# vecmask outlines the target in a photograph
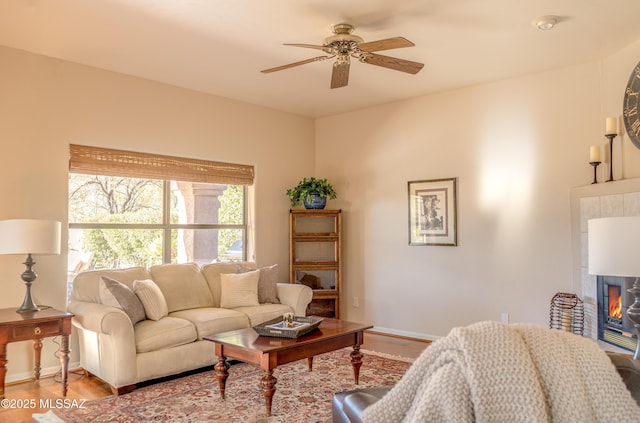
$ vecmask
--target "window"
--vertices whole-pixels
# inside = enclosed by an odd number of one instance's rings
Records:
[[[70,153],[69,194],[69,268],[70,280],[77,272],[90,268],[121,268],[135,266],[149,267],[157,264],[195,262],[201,265],[217,261],[247,260],[248,231],[247,218],[247,179],[238,179],[232,170],[237,166],[241,173],[250,173],[250,183],[253,177],[252,167],[119,151],[72,145]],[[210,168],[223,169],[222,175],[209,172]],[[188,168],[192,163],[195,170]],[[145,177],[146,173],[155,177]]]

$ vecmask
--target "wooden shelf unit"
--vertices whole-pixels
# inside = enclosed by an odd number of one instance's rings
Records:
[[[342,271],[342,219],[341,210],[321,210],[302,209],[298,210],[290,210],[290,283],[304,283],[313,289],[313,299],[309,307],[307,314],[327,317],[340,318]]]

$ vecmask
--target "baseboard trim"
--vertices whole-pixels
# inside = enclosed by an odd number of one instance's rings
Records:
[[[418,341],[423,342],[431,342],[436,340],[440,338],[439,336],[432,335],[414,332],[404,331],[393,329],[375,326],[373,328],[367,331],[368,332],[373,333],[405,339]]]
[[[34,372],[20,372],[6,377],[5,384],[7,386],[18,384],[34,380]],[[40,379],[51,377],[55,376],[61,370],[61,366],[52,366],[50,367],[42,368],[40,374]],[[74,363],[69,363],[68,370],[70,372],[76,370],[80,368],[80,362],[76,362]]]

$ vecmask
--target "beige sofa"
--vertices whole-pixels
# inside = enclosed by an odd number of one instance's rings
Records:
[[[255,270],[255,263],[246,262],[242,263],[218,263],[206,265],[201,268],[196,264],[171,264],[155,266],[148,269],[138,267],[119,270],[95,270],[82,272],[74,279],[71,300],[67,311],[74,313],[73,324],[79,344],[81,367],[111,385],[114,392],[121,393],[130,391],[138,383],[214,364],[216,359],[212,343],[203,340],[203,336],[252,326],[280,316],[287,311],[303,316],[312,298],[312,289],[300,284],[278,283],[276,287],[279,303],[253,305],[230,308],[220,308],[222,296],[221,280],[225,277],[225,293],[229,290],[226,278],[240,272],[239,265]],[[118,281],[132,289],[135,281],[152,280],[166,302],[164,317],[147,318],[134,324],[129,316],[123,309],[104,304],[102,276]],[[153,313],[145,307],[147,316]]]

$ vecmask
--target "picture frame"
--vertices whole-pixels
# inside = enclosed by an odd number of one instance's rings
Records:
[[[408,181],[409,241],[410,246],[430,245],[443,246],[457,246],[457,178],[440,179],[413,181]]]

